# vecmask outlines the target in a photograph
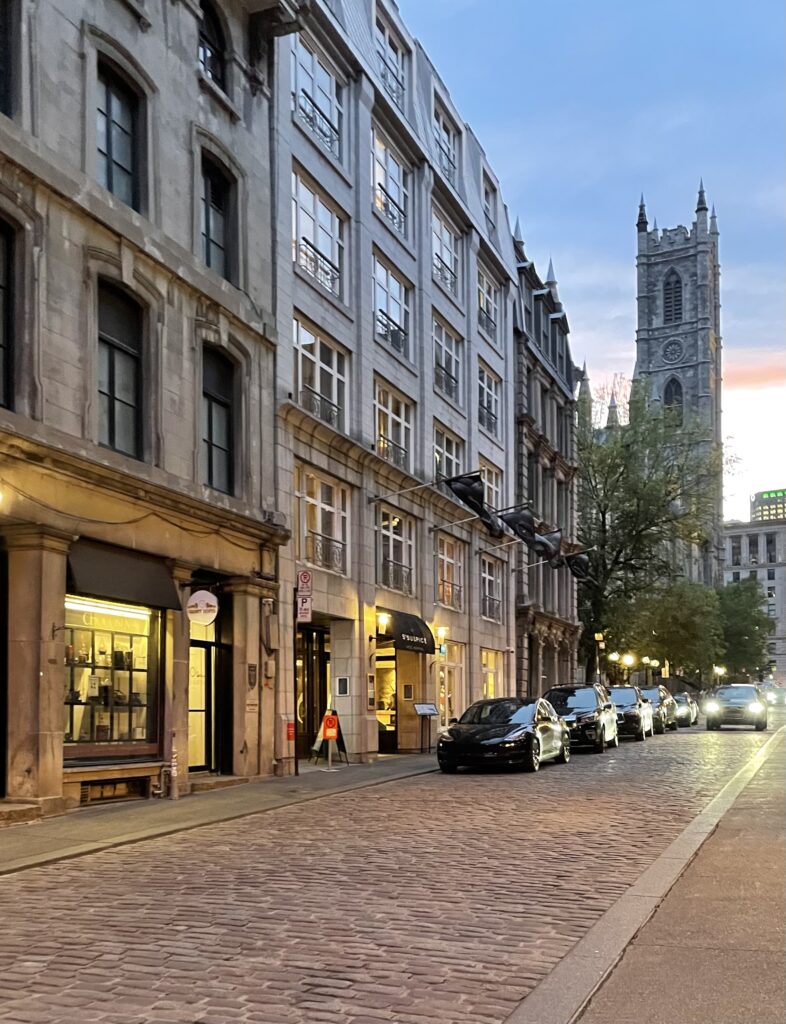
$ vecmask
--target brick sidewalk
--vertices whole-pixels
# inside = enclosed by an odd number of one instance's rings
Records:
[[[786,743],[782,742],[743,791],[661,905],[628,948],[623,957],[579,1019],[581,1024],[675,1024],[782,1024],[786,1019],[786,928]]]

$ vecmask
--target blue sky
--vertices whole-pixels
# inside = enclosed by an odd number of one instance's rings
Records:
[[[542,266],[553,256],[561,296],[570,316],[574,360],[587,359],[593,383],[633,369],[635,321],[635,222],[640,191],[645,193],[649,218],[664,228],[693,220],[699,178],[703,176],[709,202],[716,205],[721,236],[724,361],[724,435],[737,464],[726,480],[726,515],[747,519],[749,492],[786,484],[786,443],[773,448],[767,441],[786,438],[786,83],[784,69],[786,6],[782,0],[750,0],[743,5],[725,0],[662,0],[657,4],[618,0],[399,0],[400,14],[433,60],[464,119],[472,126],[500,180],[512,223],[519,215],[529,254]]]

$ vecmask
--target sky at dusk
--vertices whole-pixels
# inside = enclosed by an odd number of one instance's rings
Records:
[[[664,228],[693,222],[699,178],[703,176],[709,202],[717,207],[720,235],[724,391],[723,409],[726,455],[737,461],[725,480],[726,518],[748,518],[748,498],[753,491],[786,485],[786,6],[782,0],[751,0],[743,6],[729,0],[662,0],[656,5],[619,0],[398,0],[403,19],[431,57],[464,120],[472,126],[500,180],[512,224],[519,215],[529,255],[544,269],[551,256],[570,321],[574,361],[587,361],[593,385],[607,386],[614,374],[631,375],[635,356],[635,225],[639,196],[644,191],[649,219]]]

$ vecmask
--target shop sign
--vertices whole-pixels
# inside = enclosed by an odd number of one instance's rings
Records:
[[[209,591],[200,590],[191,594],[186,605],[186,611],[189,621],[203,626],[210,626],[216,619],[218,614],[219,606],[217,597]]]

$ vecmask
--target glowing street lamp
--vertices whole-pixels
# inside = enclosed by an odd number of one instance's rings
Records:
[[[612,662],[616,663],[620,661],[620,654],[615,651],[608,654],[608,660],[612,661]]]
[[[726,674],[727,670],[725,666],[721,666],[715,665],[713,668],[713,672],[718,682],[720,682],[720,679]]]
[[[628,669],[632,668],[635,665],[636,659],[635,655],[627,653],[622,656],[622,664]]]

